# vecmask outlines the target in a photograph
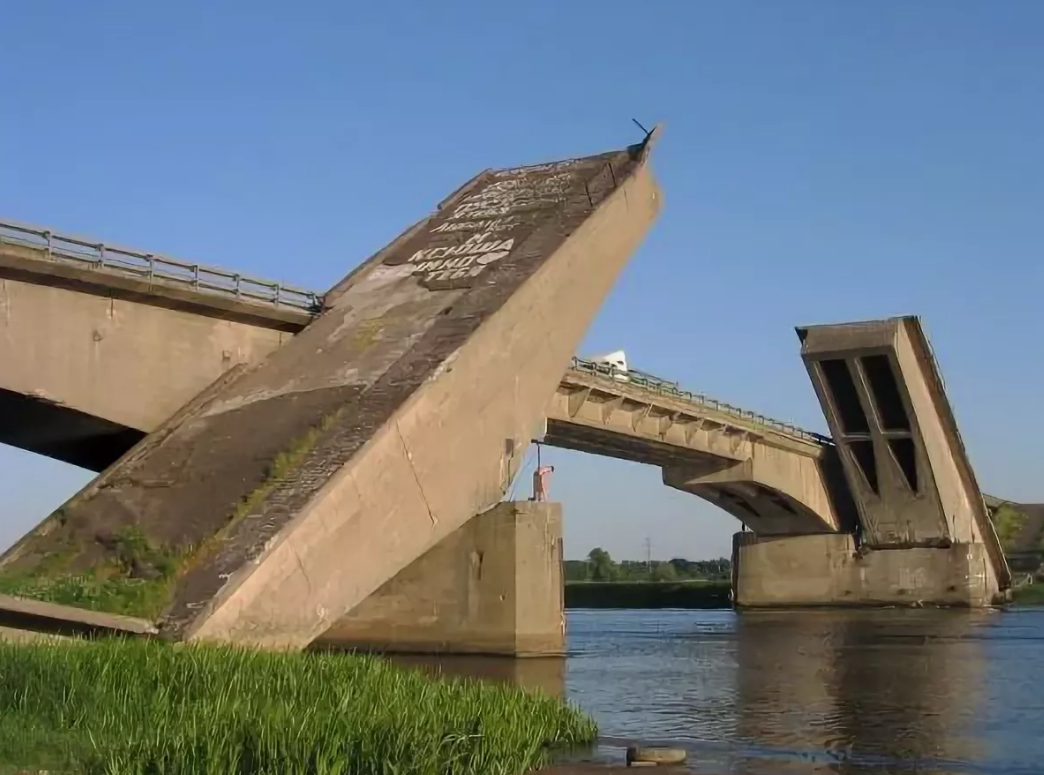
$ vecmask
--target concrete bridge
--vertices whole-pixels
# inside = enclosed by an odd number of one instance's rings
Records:
[[[1004,594],[1009,577],[918,322],[909,318],[799,330],[805,360],[837,442],[643,377],[625,380],[571,355],[615,277],[659,210],[660,193],[647,164],[648,142],[620,151],[533,167],[483,172],[323,296],[221,270],[11,223],[0,225],[0,441],[104,473],[0,558],[0,573],[15,577],[127,573],[133,582],[164,584],[161,609],[142,613],[168,637],[299,647],[322,642],[543,654],[560,646],[560,513],[554,504],[500,504],[531,440],[658,465],[667,484],[715,502],[752,529],[736,537],[737,602],[748,605],[927,602],[984,606]],[[141,532],[146,546],[172,553],[179,567],[169,580],[155,568],[128,567],[119,537],[129,526]]]
[[[216,269],[25,225],[0,221],[0,275],[6,334],[0,342],[0,361],[11,365],[0,374],[0,412],[10,420],[0,425],[0,442],[101,472],[235,365],[258,363],[313,321],[322,312],[322,295]],[[851,509],[840,519],[820,468],[833,461],[830,439],[633,373],[624,382],[608,368],[574,357],[547,409],[546,444],[661,466],[666,483],[713,501],[761,535],[833,532],[856,523]]]

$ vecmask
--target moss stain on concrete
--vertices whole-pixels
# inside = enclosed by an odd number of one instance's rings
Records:
[[[156,545],[137,524],[125,525],[103,541],[108,556],[85,573],[71,574],[66,571],[82,548],[68,536],[61,539],[60,548],[45,555],[30,572],[0,572],[0,593],[26,598],[153,620],[159,618],[172,601],[178,580],[186,573],[217,552],[237,524],[260,508],[265,500],[279,484],[290,478],[321,439],[343,414],[343,408],[323,416],[320,421],[298,437],[271,462],[262,483],[243,498],[221,527],[205,541],[182,547]],[[61,522],[62,516],[56,512],[56,521]]]

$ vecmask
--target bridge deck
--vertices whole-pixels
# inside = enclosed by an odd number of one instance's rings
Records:
[[[56,232],[50,229],[0,219],[0,275],[18,279],[43,278],[46,284],[65,284],[80,290],[127,295],[195,310],[201,313],[268,324],[281,330],[295,331],[303,328],[322,307],[322,297],[314,292],[277,282],[247,276],[226,270]]]
[[[607,364],[597,363],[576,357],[563,377],[559,390],[548,412],[548,444],[663,465],[666,458],[690,459],[692,452],[707,452],[707,441],[697,434],[709,434],[721,437],[712,454],[742,460],[741,445],[756,442],[814,457],[821,456],[824,447],[833,446],[829,437],[682,388],[677,384],[637,371],[622,372]]]

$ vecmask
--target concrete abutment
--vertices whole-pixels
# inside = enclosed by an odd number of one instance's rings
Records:
[[[855,536],[848,534],[824,534],[793,536],[756,536],[751,533],[736,533],[733,544],[733,593],[736,606],[742,608],[769,608],[835,606],[930,606],[983,607],[1006,602],[1006,594],[998,589],[985,546],[977,543],[932,547],[894,548],[879,550],[856,547]]]
[[[474,517],[393,577],[317,639],[313,646],[404,654],[467,654],[521,657],[559,656],[565,652],[565,633],[562,573],[562,505],[542,502],[503,502]]]

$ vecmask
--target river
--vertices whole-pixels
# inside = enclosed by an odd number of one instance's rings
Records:
[[[780,775],[828,772],[849,775],[965,775],[1038,775],[1044,772],[1044,608],[1003,611],[890,610],[734,614],[731,610],[573,610],[568,613],[569,654],[563,666],[552,660],[530,660],[508,669],[513,680],[562,691],[598,720],[602,737],[596,758],[620,759],[628,742],[640,741],[688,748],[690,771],[703,774]]]

